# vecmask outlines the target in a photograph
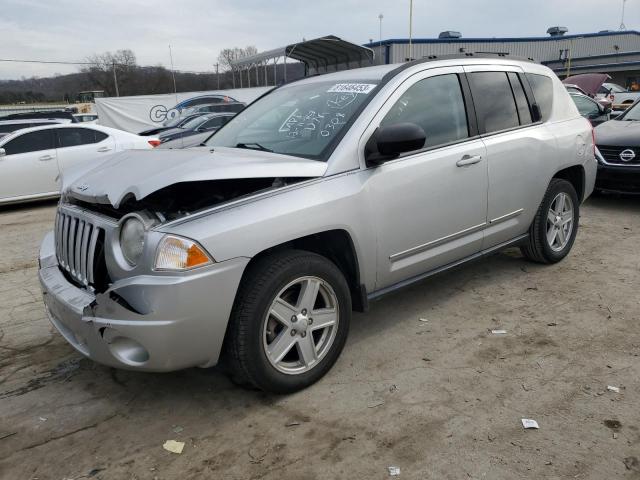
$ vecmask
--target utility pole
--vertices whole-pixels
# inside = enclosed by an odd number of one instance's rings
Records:
[[[622,0],[622,8],[621,23],[619,28],[621,31],[626,30],[626,26],[624,22],[625,12],[626,0]]]
[[[412,27],[413,5],[413,0],[410,0],[409,11],[409,61],[413,60],[413,54],[412,35]]]
[[[112,64],[113,75],[114,79],[115,91],[117,97],[119,97],[119,91],[117,78],[116,69],[116,65],[115,60]]]
[[[177,91],[176,84],[174,68],[173,63],[171,46],[169,45],[169,49],[171,68],[172,76],[173,80],[174,90],[174,94],[178,95],[177,94]]]
[[[220,87],[219,68],[219,64],[217,63],[215,64],[216,70],[217,88],[219,91]]]

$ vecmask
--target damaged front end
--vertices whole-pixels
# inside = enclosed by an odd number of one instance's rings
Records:
[[[195,240],[161,232],[159,227],[167,222],[231,202],[253,198],[323,174],[326,166],[320,162],[247,151],[232,155],[230,151],[214,155],[208,149],[191,152],[124,152],[72,179],[68,175],[56,217],[54,232],[46,237],[41,248],[39,273],[47,311],[53,324],[78,351],[101,363],[117,367],[155,371],[166,371],[195,366],[210,366],[217,362],[236,291],[249,258],[238,258],[219,262]]]

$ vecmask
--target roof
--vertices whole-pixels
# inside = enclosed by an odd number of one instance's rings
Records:
[[[483,38],[478,37],[472,38],[415,38],[410,41],[414,44],[422,44],[461,43],[483,43],[526,42],[537,42],[558,41],[588,38],[605,37],[619,35],[635,35],[640,37],[640,31],[630,30],[624,31],[615,31],[555,36],[533,37],[505,37],[501,38],[497,37]],[[375,41],[364,45],[365,47],[372,48],[382,45],[401,44],[409,44],[409,38],[395,38],[379,41]]]
[[[336,36],[330,35],[315,39],[292,44],[233,61],[232,66],[240,68],[245,68],[265,63],[269,60],[284,57],[300,61],[309,67],[326,69],[354,62],[360,66],[372,64],[374,56],[372,49],[343,40]]]

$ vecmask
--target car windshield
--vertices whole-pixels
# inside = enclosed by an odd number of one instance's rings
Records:
[[[174,127],[181,126],[181,124],[185,123],[191,119],[189,118],[185,118],[184,116],[180,117],[181,116],[176,116],[166,123],[165,127]]]
[[[355,82],[325,81],[290,85],[276,90],[257,101],[236,116],[205,143],[209,146],[257,149],[306,158],[325,160],[343,131],[354,117],[359,108],[376,87],[378,80],[364,80]]]
[[[189,130],[197,128],[199,126],[210,118],[209,116],[198,116],[183,124],[181,127],[182,128]]]
[[[636,102],[633,106],[628,109],[621,117],[620,120],[629,121],[640,121],[640,102]]]
[[[611,83],[606,83],[603,85],[613,93],[622,93],[626,92],[626,89],[619,85]]]

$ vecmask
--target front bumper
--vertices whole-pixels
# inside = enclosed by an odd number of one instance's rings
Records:
[[[149,371],[171,371],[195,366],[208,367],[217,364],[236,291],[249,258],[237,258],[185,273],[163,274],[133,277],[115,282],[107,291],[96,295],[69,282],[58,267],[53,234],[49,233],[41,244],[39,276],[46,310],[53,325],[76,350],[99,363],[120,368]]]
[[[631,193],[640,194],[640,166],[618,166],[604,165],[599,162],[596,180],[596,189],[624,193]]]

